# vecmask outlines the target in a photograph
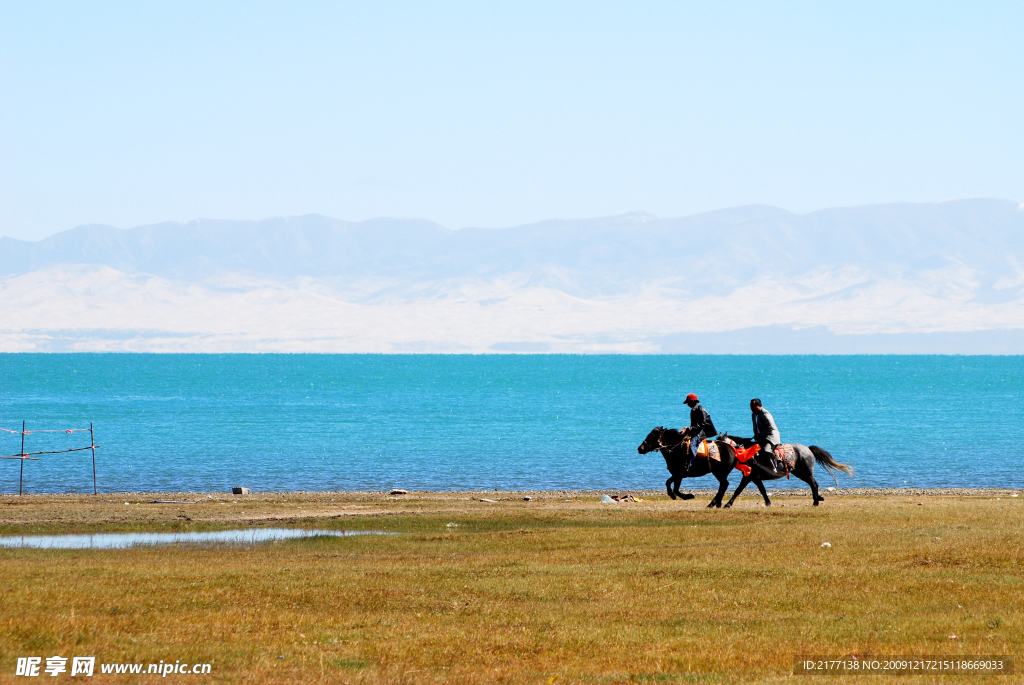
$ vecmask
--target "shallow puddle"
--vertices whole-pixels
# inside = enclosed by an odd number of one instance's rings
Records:
[[[321,537],[341,537],[361,535],[386,535],[391,533],[369,530],[317,530],[270,528],[253,528],[207,532],[157,533],[105,533],[97,534],[14,536],[0,537],[0,547],[16,548],[67,549],[116,549],[152,545],[217,543],[241,544],[264,543],[296,538]]]

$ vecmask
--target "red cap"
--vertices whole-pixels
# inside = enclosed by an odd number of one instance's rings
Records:
[[[687,402],[692,401],[699,401],[697,396],[695,394],[691,393],[687,395],[686,400]]]

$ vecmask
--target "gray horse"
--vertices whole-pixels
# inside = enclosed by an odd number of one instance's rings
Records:
[[[811,488],[814,506],[818,506],[819,502],[824,501],[824,497],[819,494],[819,487],[813,473],[815,463],[821,464],[837,483],[833,469],[841,471],[852,478],[855,472],[851,466],[836,462],[829,452],[817,446],[805,446],[801,444],[791,443],[795,453],[795,463],[790,470],[783,463],[780,467],[772,468],[774,464],[759,453],[745,464],[751,468],[750,475],[745,474],[725,508],[731,507],[737,497],[752,480],[763,497],[765,506],[772,506],[763,484],[763,480],[773,480],[792,475],[807,483]],[[751,439],[726,436],[742,447],[749,447],[757,443]]]

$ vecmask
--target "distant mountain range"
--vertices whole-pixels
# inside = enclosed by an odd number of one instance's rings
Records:
[[[315,351],[798,352],[959,352],[1024,353],[1024,207],[1003,200],[965,200],[931,204],[901,204],[832,209],[801,215],[766,206],[748,206],[680,218],[658,218],[639,212],[597,219],[552,220],[515,228],[450,230],[423,220],[382,219],[353,223],[316,215],[249,222],[204,220],[120,229],[98,225],[81,226],[35,243],[0,237],[0,350]]]

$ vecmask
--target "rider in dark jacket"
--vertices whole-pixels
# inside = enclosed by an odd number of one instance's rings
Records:
[[[718,434],[709,414],[699,403],[697,396],[692,393],[686,396],[686,403],[690,408],[690,430],[691,434],[690,447],[690,459],[687,470],[691,468],[701,442],[708,438],[712,438]]]

